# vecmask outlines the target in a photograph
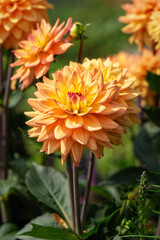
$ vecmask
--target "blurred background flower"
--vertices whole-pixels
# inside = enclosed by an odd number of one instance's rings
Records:
[[[138,45],[139,51],[142,51],[142,48],[146,45],[152,47],[153,47],[153,44],[151,36],[148,32],[147,26],[149,21],[150,21],[150,17],[152,13],[156,8],[158,4],[158,0],[140,0],[142,1],[136,0],[132,0],[132,3],[128,3],[121,6],[126,11],[126,15],[124,16],[119,17],[119,21],[128,25],[124,27],[123,26],[122,30],[124,33],[133,34],[129,39],[129,41],[132,45],[134,42]]]
[[[62,39],[69,31],[72,25],[72,18],[69,18],[65,26],[64,27],[65,22],[63,22],[58,26],[59,22],[59,18],[53,27],[43,19],[40,24],[41,25],[37,24],[37,29],[31,31],[28,35],[27,40],[24,40],[19,43],[20,49],[14,50],[14,54],[19,59],[14,63],[10,65],[13,67],[22,65],[16,72],[16,74],[10,79],[13,80],[20,79],[19,82],[23,82],[22,89],[23,90],[29,86],[33,82],[34,78],[38,79],[43,76],[48,72],[50,63],[55,61],[54,56],[62,54],[66,52],[69,47],[73,45],[70,41],[70,37]]]
[[[112,56],[112,61],[116,62],[118,60],[122,66],[127,68],[127,76],[132,78],[135,77],[136,79],[135,83],[133,84],[134,88],[135,88],[140,91],[141,95],[140,94],[141,103],[141,107],[145,107],[149,106],[156,107],[157,101],[157,94],[150,88],[148,83],[146,80],[147,72],[149,71],[155,74],[160,75],[160,54],[159,50],[154,56],[152,50],[147,49],[143,49],[142,53],[141,55],[136,53],[132,54],[127,53],[125,52],[121,52]]]
[[[5,48],[9,49],[10,48],[16,49],[18,46],[19,41],[23,39],[27,36],[29,31],[36,26],[36,23],[41,21],[42,18],[47,19],[47,9],[51,8],[52,10],[54,5],[50,4],[47,0],[31,0],[33,1],[27,0],[22,1],[16,0],[2,0],[4,1],[0,1],[0,45],[4,44]]]
[[[148,32],[151,37],[151,38],[155,43],[156,44],[155,48],[158,49],[160,48],[160,6],[158,11],[158,9],[155,10],[157,11],[152,12],[151,17],[150,15],[150,20],[147,27],[148,28]]]

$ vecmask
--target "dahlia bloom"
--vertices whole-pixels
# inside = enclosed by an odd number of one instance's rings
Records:
[[[152,42],[151,37],[148,32],[147,25],[150,19],[150,17],[152,13],[157,6],[159,1],[155,0],[132,0],[133,4],[126,4],[122,5],[122,7],[126,12],[126,16],[121,16],[119,19],[120,22],[125,23],[128,25],[122,28],[123,33],[134,34],[130,37],[129,41],[131,44],[135,42],[138,46],[140,52],[141,51],[145,44],[152,47],[153,43]]]
[[[127,68],[127,71],[126,76],[128,77],[130,66],[131,68],[132,63],[136,61],[139,56],[139,54],[130,54],[124,51],[120,51],[119,53],[115,54],[112,56],[110,56],[112,63],[116,63],[118,62],[120,66],[120,68]]]
[[[132,64],[131,64],[128,72],[130,77],[136,77],[136,81],[133,86],[141,92],[141,106],[144,107],[148,104],[150,105],[148,106],[156,106],[157,96],[156,92],[155,92],[150,88],[148,83],[146,80],[147,71],[149,71],[158,75],[160,75],[160,54],[159,50],[156,54],[157,55],[153,55],[152,51],[147,49],[144,49],[142,53],[143,54],[136,57],[136,61],[133,61]]]
[[[28,33],[32,28],[36,26],[35,23],[40,22],[42,18],[48,19],[47,18],[47,12],[46,10],[50,8],[53,9],[53,5],[49,4],[46,0],[0,0],[0,47],[3,43],[6,49],[12,48],[14,49],[18,48],[18,44],[20,40],[25,39]]]
[[[46,74],[48,71],[50,63],[54,61],[54,55],[57,55],[65,53],[69,47],[73,45],[70,41],[70,37],[62,39],[70,29],[72,25],[72,18],[69,18],[65,26],[64,27],[64,22],[58,26],[59,22],[59,18],[53,27],[43,19],[42,18],[41,25],[37,24],[37,29],[32,31],[28,36],[27,40],[24,40],[19,43],[19,46],[22,48],[13,51],[15,55],[18,59],[15,63],[11,64],[12,67],[19,66],[21,65],[21,67],[17,69],[16,74],[10,80],[20,79],[19,83],[23,81],[22,90],[28,87],[32,83],[35,76],[38,79]]]
[[[149,23],[148,22],[148,26],[147,28],[152,40],[154,41],[156,46],[155,47],[156,50],[160,48],[160,10],[158,11],[156,11],[152,12]]]
[[[71,63],[71,65],[59,70],[53,74],[53,80],[43,77],[44,83],[37,83],[37,91],[34,95],[38,98],[29,99],[28,102],[34,111],[24,113],[28,116],[33,118],[25,123],[33,128],[28,131],[30,137],[38,137],[37,142],[44,142],[41,150],[47,154],[50,154],[59,149],[61,150],[61,159],[63,164],[70,152],[75,166],[78,166],[81,158],[83,147],[85,146],[93,152],[97,158],[101,158],[103,155],[103,147],[112,148],[112,144],[120,144],[121,135],[125,130],[121,123],[117,120],[127,114],[127,106],[122,105],[116,100],[119,96],[120,88],[116,82],[119,81],[113,73],[108,76],[108,82],[104,80],[102,72],[95,68],[91,70],[85,69],[81,64],[75,63]],[[124,92],[126,99],[133,98],[133,93],[129,92],[125,95],[125,89]],[[133,113],[135,107],[133,103],[132,108]],[[124,88],[129,87],[124,84]],[[131,85],[129,81],[127,85]],[[117,142],[119,138],[119,143]]]
[[[132,87],[132,84],[136,81],[135,77],[130,78],[126,77],[127,69],[125,68],[121,68],[118,63],[112,63],[112,62],[109,58],[105,59],[94,59],[90,60],[86,58],[82,64],[83,68],[86,69],[93,70],[91,69],[95,68],[103,73],[104,82],[111,82],[116,79],[117,81],[116,85],[120,88],[119,93],[115,101],[123,106],[127,108],[127,112],[124,116],[120,116],[117,120],[118,122],[124,126],[132,126],[132,124],[136,123],[140,123],[140,121],[137,115],[140,111],[135,102],[133,102],[133,99],[139,95],[139,92]]]

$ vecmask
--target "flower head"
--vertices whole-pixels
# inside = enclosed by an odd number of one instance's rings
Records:
[[[69,153],[71,154],[75,166],[78,166],[81,158],[83,147],[85,146],[93,152],[97,158],[101,158],[103,155],[103,147],[113,148],[111,144],[121,144],[117,142],[118,138],[121,139],[121,136],[124,131],[124,127],[119,121],[120,117],[127,115],[127,106],[122,105],[116,100],[119,98],[120,88],[117,83],[118,82],[116,71],[110,74],[110,64],[108,67],[108,81],[106,81],[102,73],[97,67],[90,70],[85,68],[80,64],[71,62],[70,66],[66,66],[53,74],[53,80],[43,77],[44,83],[37,83],[38,91],[34,93],[37,98],[29,99],[28,102],[34,110],[33,112],[28,112],[25,114],[32,118],[31,120],[27,121],[27,124],[33,128],[28,131],[30,137],[38,137],[37,142],[44,142],[41,150],[49,154],[54,152],[59,149],[61,150],[61,155],[62,163],[64,163]],[[128,96],[126,93],[126,98],[133,98],[128,92]],[[122,70],[120,74],[124,74]],[[132,104],[132,112],[134,108]],[[126,88],[127,84],[123,87]]]
[[[158,2],[157,0],[132,0],[133,4],[125,4],[121,7],[126,11],[126,16],[121,16],[119,19],[120,22],[125,23],[128,25],[124,27],[123,26],[122,31],[125,33],[134,34],[130,37],[129,42],[132,44],[134,41],[138,46],[139,50],[142,51],[143,45],[147,45],[152,47],[152,41],[147,29],[147,25],[150,19],[150,17],[153,11],[157,6]]]
[[[96,68],[102,72],[104,80],[104,82],[112,82],[115,78],[117,81],[117,85],[120,89],[119,94],[115,101],[123,106],[127,108],[127,112],[125,116],[121,116],[118,120],[122,125],[126,126],[130,126],[135,123],[140,123],[140,121],[137,115],[140,111],[141,110],[137,107],[135,102],[133,102],[133,99],[139,95],[139,92],[132,87],[132,86],[136,79],[135,77],[130,78],[126,77],[127,69],[125,68],[121,68],[118,63],[114,63],[114,60],[112,64],[112,62],[109,58],[105,59],[99,59],[94,59],[90,60],[86,58],[82,64],[82,66],[86,69],[91,69]]]
[[[32,31],[28,36],[27,40],[24,40],[19,43],[20,49],[14,50],[14,54],[19,59],[14,63],[10,65],[13,67],[22,65],[17,71],[15,75],[10,80],[20,79],[20,82],[23,82],[22,90],[29,86],[32,83],[35,76],[38,79],[47,73],[50,63],[54,61],[54,55],[62,54],[67,51],[68,48],[72,45],[69,38],[62,39],[70,29],[72,25],[72,20],[73,19],[69,18],[64,28],[64,22],[58,26],[59,22],[59,18],[53,27],[43,19],[41,22],[41,25],[37,24],[37,29]]]
[[[158,12],[158,10],[153,12],[152,12],[149,23],[148,22],[148,27],[147,27],[149,35],[150,35],[152,40],[154,41],[156,46],[155,45],[155,49],[159,49],[160,47],[160,8]]]
[[[42,17],[43,18],[47,19],[47,14],[46,10],[49,8],[53,9],[53,5],[49,4],[46,0],[0,0],[0,45],[4,44],[4,45],[7,49],[11,48],[15,49],[18,48],[18,44],[20,40],[25,39],[25,38],[30,30],[34,27],[35,27],[36,23],[41,21]]]
[[[156,99],[156,92],[153,91],[149,86],[148,82],[146,81],[147,71],[149,71],[158,75],[160,75],[160,60],[159,62],[160,57],[160,53],[159,51],[155,54],[157,55],[153,55],[152,51],[147,49],[143,49],[142,54],[143,55],[136,56],[136,61],[132,61],[132,65],[131,63],[129,69],[128,73],[130,77],[136,77],[136,81],[133,86],[141,92],[141,106],[144,107],[148,104],[151,106],[155,106],[157,100]]]

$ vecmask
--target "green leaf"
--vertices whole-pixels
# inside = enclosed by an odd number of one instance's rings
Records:
[[[131,167],[124,169],[117,172],[107,179],[106,184],[109,185],[111,184],[116,185],[123,184],[128,185],[134,180],[139,180],[141,176],[142,172],[146,169],[139,167]],[[106,182],[103,182],[103,186],[105,183]]]
[[[40,201],[47,205],[58,212],[61,216],[63,216],[69,225],[70,226],[71,226],[70,215],[70,207],[68,190],[66,178],[60,173],[50,167],[45,167],[35,164],[33,164],[32,168],[28,172],[26,175],[26,184],[32,194]]]
[[[33,229],[31,231],[23,233],[23,235],[30,236],[37,238],[39,238],[49,240],[63,240],[61,239],[68,240],[79,240],[79,239],[71,230],[65,229],[56,228],[52,227],[42,226],[35,224],[32,223]]]
[[[144,238],[147,239],[145,238],[152,239],[160,239],[160,236],[155,236],[141,235],[124,235],[126,236],[121,236],[121,238],[126,238],[130,237],[135,238],[136,237],[140,238]]]
[[[148,109],[144,109],[144,110],[147,114],[151,121],[157,125],[158,126],[160,126],[160,109],[154,108],[152,107]]]
[[[11,223],[7,223],[3,224],[0,228],[0,239],[3,240],[15,240],[15,237],[18,230],[17,226]]]
[[[146,80],[147,80],[151,89],[156,92],[160,95],[160,76],[152,73],[151,72],[147,72]]]
[[[114,215],[120,211],[120,209],[118,209],[112,213],[111,214],[100,221],[86,233],[81,235],[82,239],[86,239],[95,234],[98,232],[102,224],[104,224],[106,226],[109,221],[111,220]]]
[[[17,181],[17,176],[15,175],[10,174],[6,180],[0,180],[0,196],[2,196],[6,194],[8,194],[8,193],[11,189],[12,188],[16,186],[18,179]]]
[[[143,129],[136,138],[134,144],[134,150],[136,155],[143,164],[147,165],[150,169],[155,170],[157,171],[159,168],[159,161],[157,155],[153,146],[153,141],[154,135],[152,138],[149,134],[147,130],[148,129]]]
[[[159,215],[160,215],[160,211],[158,211],[151,209],[151,211]]]
[[[34,237],[28,237],[24,236],[18,237],[19,235],[23,235],[23,233],[28,232],[32,230],[32,225],[31,225],[32,223],[40,225],[53,227],[60,228],[61,228],[61,226],[55,222],[53,218],[53,214],[49,213],[46,213],[34,219],[32,219],[32,221],[24,226],[17,234],[17,238],[23,240],[35,240],[35,239]],[[41,240],[41,238],[40,238],[37,239],[39,240]]]
[[[23,97],[23,93],[20,91],[12,91],[9,98],[9,108],[14,108],[15,107],[22,101]]]

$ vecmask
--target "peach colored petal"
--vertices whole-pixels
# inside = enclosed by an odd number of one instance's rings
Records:
[[[83,126],[86,130],[91,131],[96,131],[102,129],[102,127],[98,119],[100,118],[96,118],[93,114],[86,114],[88,115],[84,115],[83,118],[84,122]]]
[[[74,141],[73,140],[70,136],[69,138],[65,138],[61,140],[61,154],[64,155],[68,155],[68,154],[70,151],[72,145]]]
[[[74,115],[70,115],[72,116],[68,116],[68,117],[65,121],[65,126],[70,129],[72,129],[79,128],[83,126],[83,122],[84,122],[82,117],[80,116]]]
[[[46,153],[49,154],[56,152],[60,147],[60,142],[58,140],[54,139],[55,140],[48,141],[48,148],[46,149]]]
[[[77,167],[79,164],[81,159],[83,147],[82,145],[76,142],[75,141],[71,148],[71,153],[72,159],[74,163],[75,166]]]
[[[68,137],[72,134],[72,130],[66,128],[64,124],[64,123],[61,122],[60,124],[56,125],[56,126],[54,130],[54,135],[56,139],[60,139]]]
[[[84,129],[82,128],[77,128],[79,129],[74,129],[72,135],[72,139],[73,137],[74,141],[78,142],[83,145],[86,145],[90,136],[90,133]]]

